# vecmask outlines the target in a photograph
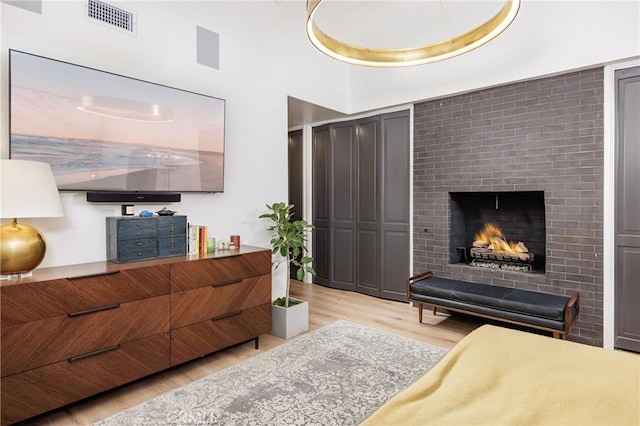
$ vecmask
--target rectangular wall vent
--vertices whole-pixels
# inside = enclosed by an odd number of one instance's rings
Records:
[[[85,6],[86,10],[86,18],[93,22],[98,23],[104,26],[124,32],[136,36],[136,15],[135,13],[113,5],[100,0],[86,0]]]

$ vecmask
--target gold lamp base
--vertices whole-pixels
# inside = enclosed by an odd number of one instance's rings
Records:
[[[44,239],[38,230],[28,225],[17,223],[17,219],[13,219],[13,223],[0,227],[0,279],[15,279],[31,275],[33,270],[43,261],[46,250],[46,244]]]

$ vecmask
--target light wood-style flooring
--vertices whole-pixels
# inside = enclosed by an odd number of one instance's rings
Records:
[[[421,341],[449,348],[482,323],[474,319],[456,316],[452,317],[442,314],[433,316],[430,310],[425,309],[423,323],[418,323],[417,309],[408,303],[389,301],[352,292],[325,288],[323,286],[292,281],[291,288],[291,296],[309,301],[310,331],[314,330],[339,319],[345,319],[356,323]],[[252,342],[229,348],[160,373],[148,377],[38,417],[28,422],[27,425],[54,425],[59,426],[86,425],[136,405],[249,358],[286,342],[286,340],[270,335],[265,335],[260,337],[260,349],[256,351]]]

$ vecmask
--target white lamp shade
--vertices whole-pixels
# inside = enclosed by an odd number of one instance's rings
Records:
[[[40,162],[8,159],[1,159],[0,164],[0,218],[23,218],[56,217],[64,216],[65,214],[59,195],[55,180],[49,164]]]

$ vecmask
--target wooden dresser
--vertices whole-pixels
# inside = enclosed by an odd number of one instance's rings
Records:
[[[257,338],[271,331],[271,250],[245,246],[238,250],[216,252],[205,257],[183,256],[124,264],[101,262],[36,270],[31,278],[0,282],[0,365],[1,425],[14,423],[184,362],[233,345]]]

